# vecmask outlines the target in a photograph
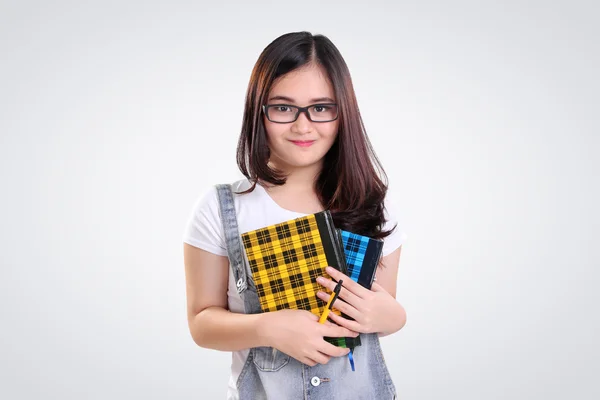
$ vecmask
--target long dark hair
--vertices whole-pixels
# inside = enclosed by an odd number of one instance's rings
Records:
[[[311,63],[322,66],[326,71],[333,87],[339,110],[338,136],[324,159],[323,167],[316,181],[315,189],[320,201],[332,214],[336,227],[352,232],[380,239],[388,236],[392,231],[382,231],[385,220],[383,203],[387,190],[387,177],[369,141],[360,113],[348,68],[338,49],[327,37],[306,32],[295,32],[282,35],[269,44],[260,55],[253,69],[247,90],[242,128],[237,150],[237,162],[240,170],[253,184],[249,191],[253,190],[259,180],[280,186],[286,182],[285,176],[269,167],[268,163],[270,154],[263,119],[262,110],[274,81],[282,75]]]

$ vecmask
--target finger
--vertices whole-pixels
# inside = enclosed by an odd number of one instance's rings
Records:
[[[343,327],[347,329],[351,332],[357,333],[358,332],[364,332],[364,328],[363,330],[361,326],[357,321],[350,320],[338,315],[334,313],[330,313],[329,316],[332,320],[334,322],[341,327]]]
[[[332,307],[333,308],[338,310],[352,318],[356,319],[359,314],[360,314],[358,310],[344,301],[340,299],[336,299]],[[319,291],[316,295],[321,299],[327,302],[332,295]]]
[[[329,362],[330,358],[329,356],[318,351],[317,351],[309,357],[317,363],[322,364],[326,364]]]
[[[299,361],[304,364],[309,366],[313,367],[318,363],[313,360],[307,357],[305,357],[300,360]]]
[[[332,267],[327,267],[326,271],[336,282],[343,278],[343,287],[347,289],[351,292],[357,296],[362,298],[369,291],[346,275]]]
[[[345,327],[341,326],[333,325],[334,326],[326,325],[322,324],[322,328],[321,332],[322,336],[333,337],[354,337],[358,336],[358,331],[353,331]],[[331,316],[336,314],[330,313],[330,317]]]
[[[324,324],[328,325],[329,326],[336,326],[338,327],[341,326],[336,323],[329,320],[327,320]],[[354,331],[350,329],[350,332],[353,334],[350,336],[354,335],[358,335],[358,331]],[[334,313],[330,313],[329,316],[334,315],[335,315]],[[347,336],[348,335],[344,336],[347,337]]]
[[[323,323],[323,325],[328,326],[340,326],[332,322],[328,319]],[[330,315],[334,313],[330,313],[329,315]]]
[[[344,356],[348,354],[350,349],[346,348],[339,347],[327,342],[324,340],[322,345],[319,349],[320,352],[325,354],[331,357],[339,357]]]
[[[324,324],[326,324],[328,326],[340,326],[338,325],[333,322],[329,320],[326,320]]]
[[[357,307],[360,302],[360,297],[350,291],[344,287],[346,284],[346,280],[344,280],[343,285],[338,297],[345,300],[349,303]],[[316,278],[318,283],[327,288],[333,292],[337,283],[331,279],[327,279],[323,277]]]

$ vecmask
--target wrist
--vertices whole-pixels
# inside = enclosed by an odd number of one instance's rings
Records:
[[[254,322],[257,341],[258,346],[265,347],[274,347],[273,344],[272,328],[271,315],[273,313],[268,312],[257,314]]]

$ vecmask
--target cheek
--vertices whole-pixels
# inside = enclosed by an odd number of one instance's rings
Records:
[[[281,124],[279,124],[273,123],[267,120],[264,124],[267,138],[269,142],[278,140],[277,139],[277,138],[283,135],[285,131],[285,126]]]
[[[329,127],[327,127],[327,129],[323,131],[324,136],[328,138],[329,140],[334,141],[338,133],[338,129],[339,125],[336,121],[336,123]]]

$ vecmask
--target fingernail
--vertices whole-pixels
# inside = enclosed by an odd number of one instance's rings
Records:
[[[319,296],[323,296],[326,294],[324,292],[320,291],[318,291],[317,294]]]
[[[317,282],[321,283],[325,283],[325,278],[321,277],[318,277],[317,280]]]
[[[334,268],[333,268],[329,266],[327,268],[326,266],[326,271],[327,273],[331,273],[334,272]]]

